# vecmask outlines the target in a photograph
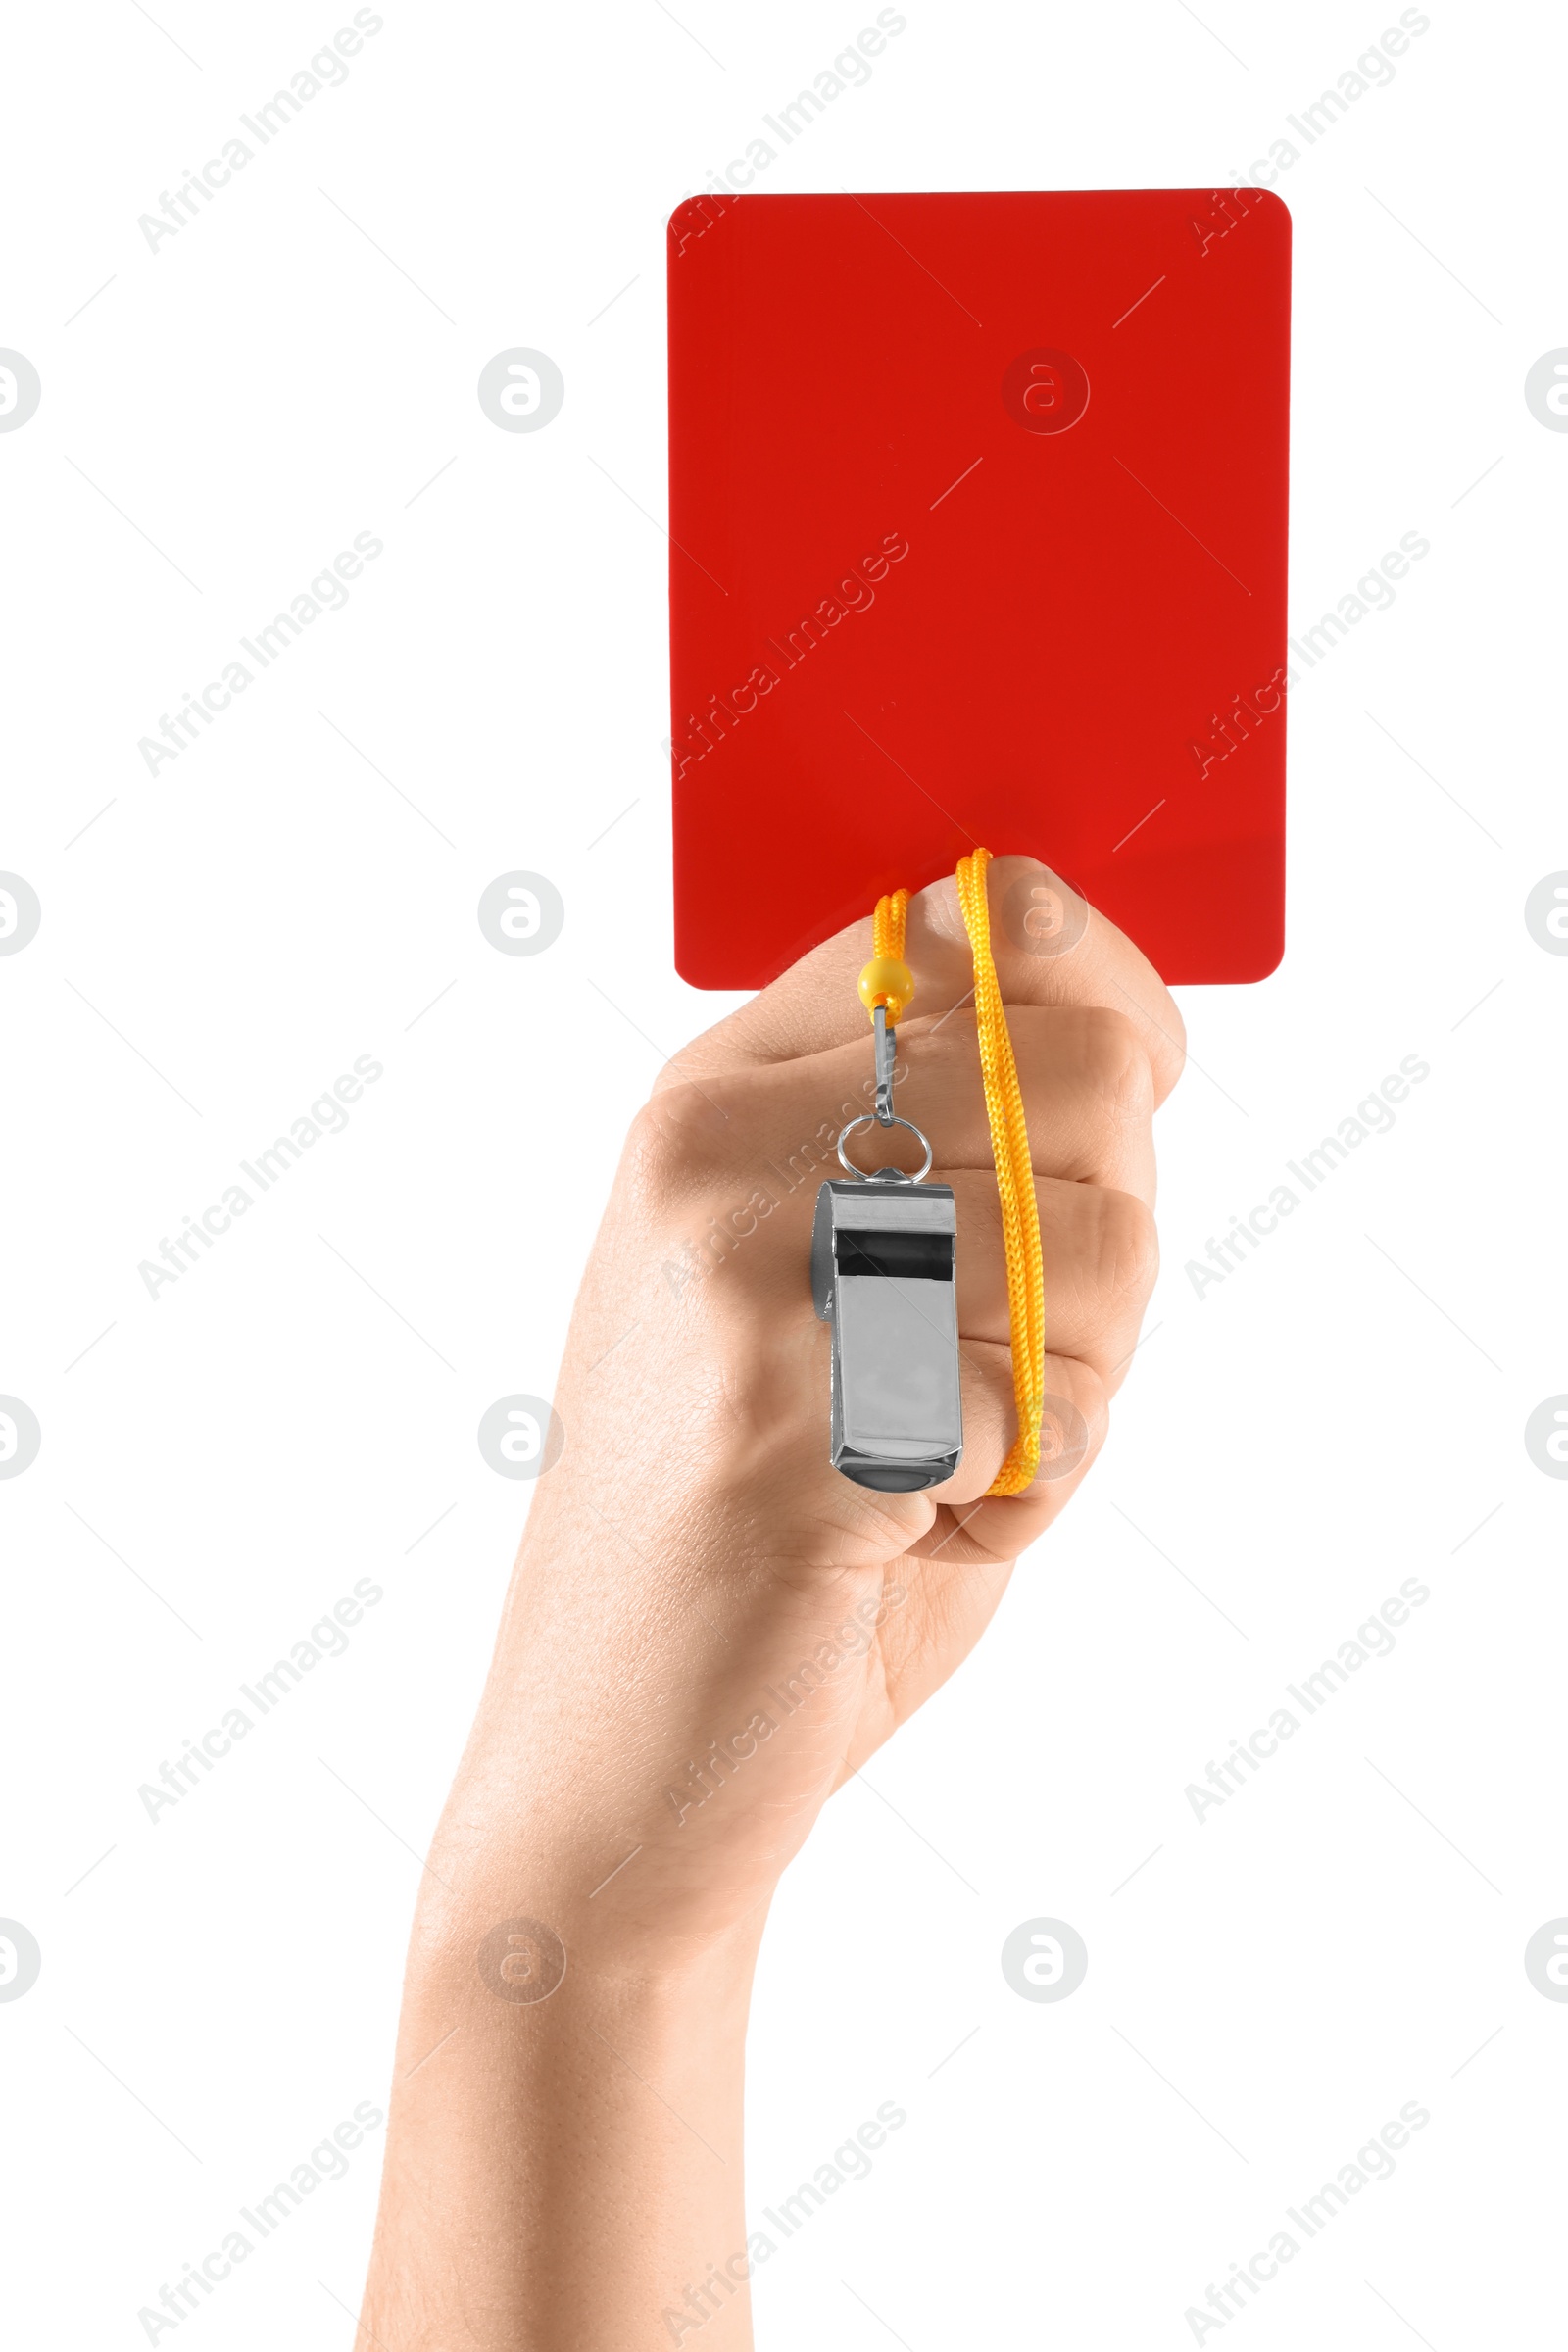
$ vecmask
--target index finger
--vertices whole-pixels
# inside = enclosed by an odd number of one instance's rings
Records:
[[[1029,857],[1004,856],[992,859],[987,876],[992,951],[1004,1001],[1010,1004],[1098,1006],[1120,1013],[1133,1023],[1151,1062],[1157,1102],[1173,1088],[1185,1060],[1185,1026],[1180,1012],[1153,967],[1132,942],[1048,867]],[[817,946],[743,1006],[677,1054],[662,1073],[656,1091],[735,1068],[791,1060],[842,1046],[865,1035],[867,1023],[855,984],[871,952],[870,915]],[[965,1002],[973,987],[972,954],[952,876],[915,893],[909,904],[905,956],[916,983],[909,1018],[940,1018]]]

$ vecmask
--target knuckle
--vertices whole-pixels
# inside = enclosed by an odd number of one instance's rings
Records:
[[[1084,1061],[1087,1079],[1113,1114],[1124,1123],[1151,1119],[1153,1107],[1152,1074],[1145,1045],[1129,1016],[1111,1008],[1086,1007],[1084,1019]]]
[[[1041,1478],[1048,1482],[1087,1469],[1099,1454],[1108,1428],[1108,1404],[1105,1384],[1092,1366],[1077,1358],[1068,1361],[1057,1357],[1047,1364],[1047,1390],[1042,1416]]]
[[[691,1090],[671,1089],[641,1106],[630,1123],[623,1151],[621,1180],[636,1199],[662,1198],[673,1189],[681,1169],[690,1165],[691,1147],[681,1128],[678,1115],[672,1115],[672,1098]]]
[[[1074,1363],[1068,1389],[1071,1404],[1082,1417],[1088,1429],[1090,1455],[1099,1450],[1108,1428],[1109,1401],[1104,1380],[1092,1365],[1080,1361]]]
[[[1126,1192],[1090,1187],[1097,1203],[1095,1269],[1100,1295],[1111,1300],[1131,1296],[1143,1300],[1152,1292],[1159,1267],[1159,1249],[1154,1216],[1142,1200]]]

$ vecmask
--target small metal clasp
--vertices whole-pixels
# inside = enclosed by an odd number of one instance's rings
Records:
[[[837,1155],[848,1176],[867,1182],[896,1183],[921,1183],[933,1165],[933,1152],[928,1138],[917,1126],[894,1113],[893,1099],[897,1049],[895,1024],[889,1017],[885,1004],[874,1008],[875,1097],[874,1111],[850,1121],[838,1135]],[[869,1172],[858,1168],[844,1150],[848,1137],[874,1122],[885,1129],[900,1125],[917,1137],[926,1152],[922,1167],[912,1176],[890,1166]]]
[[[875,1048],[875,1073],[876,1083],[875,1117],[880,1124],[887,1126],[894,1124],[893,1093],[896,1054],[895,1025],[889,1020],[886,1006],[878,1004],[873,1017]]]

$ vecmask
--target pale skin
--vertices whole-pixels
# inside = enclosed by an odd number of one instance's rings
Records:
[[[1183,1066],[1184,1023],[1151,964],[1102,917],[1060,956],[1028,954],[996,919],[1011,885],[1046,869],[1001,857],[989,874],[996,958],[1028,1114],[1046,1270],[1047,1391],[1082,1417],[1052,1408],[1041,1477],[1020,1496],[984,1499],[1016,1430],[1004,1254],[969,990],[973,966],[951,880],[916,895],[906,934],[917,998],[900,1029],[899,1111],[924,1128],[956,1200],[965,1458],[949,1485],[906,1496],[872,1494],[835,1473],[827,1458],[830,1331],[812,1312],[808,1270],[815,1180],[786,1190],[787,1162],[863,1098],[872,1043],[855,982],[871,950],[868,918],[824,944],[668,1064],[634,1125],[577,1301],[555,1401],[567,1443],[537,1486],[479,1710],[421,1881],[398,2046],[380,2211],[358,2344],[394,2352],[634,2352],[699,2341],[706,2352],[751,2346],[742,2161],[744,2040],[754,1964],[774,1888],[828,1798],[961,1663],[998,1608],[1017,1557],[1068,1503],[1100,1449],[1156,1271],[1152,1114]],[[671,1281],[716,1223],[731,1236],[700,1276]],[[551,1981],[553,1949],[516,1921],[540,1923],[566,1955],[565,1973],[546,1998],[514,1998]]]

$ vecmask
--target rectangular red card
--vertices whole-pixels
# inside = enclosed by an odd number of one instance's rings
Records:
[[[1257,980],[1276,966],[1283,945],[1290,220],[1277,197],[1248,190],[698,197],[678,209],[668,228],[672,736],[677,968],[699,987],[759,987],[891,888],[932,881],[975,844],[1040,857],[1130,934],[1169,982]]]

